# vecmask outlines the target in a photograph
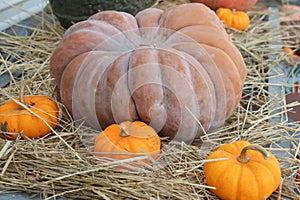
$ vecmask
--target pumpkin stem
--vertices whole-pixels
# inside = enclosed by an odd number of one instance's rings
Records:
[[[20,88],[19,97],[19,101],[25,105],[26,105],[25,99],[24,98],[24,94],[25,88],[27,84],[25,83],[26,84],[22,84]]]
[[[121,133],[120,134],[121,137],[125,137],[130,136],[130,134],[128,130],[126,129],[126,125],[124,124],[120,124]]]
[[[241,153],[237,159],[238,161],[242,163],[246,163],[250,161],[250,159],[247,154],[247,151],[250,150],[254,150],[260,152],[263,156],[266,161],[269,157],[269,156],[268,152],[265,149],[258,145],[250,145],[245,147],[244,147],[241,152]]]
[[[23,104],[29,107],[32,105],[27,105],[25,101],[24,95],[25,87],[30,84],[31,84],[31,82],[27,82],[23,84],[22,84],[20,88],[19,97],[19,101]]]

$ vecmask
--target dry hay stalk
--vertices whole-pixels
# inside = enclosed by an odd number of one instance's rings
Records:
[[[31,193],[39,192],[46,199],[61,197],[68,199],[208,199],[218,199],[209,190],[204,179],[203,166],[209,153],[221,144],[228,143],[238,140],[245,140],[265,146],[274,153],[286,153],[282,156],[277,156],[282,167],[282,186],[274,192],[271,198],[289,197],[295,200],[299,194],[299,183],[295,182],[296,171],[300,163],[296,157],[299,153],[300,144],[299,139],[300,126],[296,123],[289,122],[286,118],[286,114],[291,105],[286,105],[284,98],[275,97],[270,94],[268,79],[275,66],[288,63],[290,67],[296,67],[282,51],[275,50],[279,44],[270,44],[272,39],[280,38],[280,31],[270,29],[270,23],[265,19],[271,13],[257,9],[249,13],[252,19],[251,27],[245,32],[227,29],[233,40],[242,53],[248,66],[248,75],[241,104],[234,114],[224,125],[221,129],[207,134],[190,145],[163,142],[162,153],[157,163],[145,166],[145,169],[137,169],[125,172],[112,168],[116,165],[124,165],[131,160],[116,161],[110,164],[93,156],[88,149],[83,146],[79,137],[79,129],[75,127],[74,123],[62,104],[58,103],[62,112],[60,124],[53,134],[34,140],[6,141],[0,138],[0,188],[2,192],[11,190],[24,191]],[[40,22],[39,26],[32,28],[32,34],[28,36],[16,36],[0,33],[1,53],[5,52],[8,56],[0,56],[1,73],[8,72],[12,75],[14,71],[23,71],[22,80],[12,79],[10,86],[1,89],[0,102],[4,102],[9,99],[17,100],[19,87],[23,82],[29,80],[33,82],[28,89],[31,94],[47,95],[55,99],[49,71],[49,60],[63,33],[63,29],[42,17],[35,16]],[[291,143],[291,149],[283,148],[278,144],[284,142]],[[14,57],[16,61],[11,63],[9,57]],[[271,76],[283,76],[280,73]],[[277,118],[278,122],[271,122]],[[299,105],[296,101],[295,105]]]

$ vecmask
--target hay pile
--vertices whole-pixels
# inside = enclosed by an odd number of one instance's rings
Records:
[[[300,161],[295,157],[299,155],[300,141],[300,125],[287,119],[286,115],[293,105],[286,105],[285,98],[272,95],[273,86],[285,87],[287,83],[273,84],[269,82],[270,78],[283,76],[274,66],[279,66],[292,68],[297,66],[281,50],[279,40],[283,31],[272,28],[272,23],[267,20],[271,12],[257,7],[249,13],[252,20],[251,28],[244,32],[227,29],[233,40],[244,56],[248,69],[248,76],[245,84],[243,97],[240,105],[234,114],[222,128],[206,135],[196,141],[191,145],[163,142],[162,153],[157,163],[145,166],[145,169],[126,172],[119,171],[113,168],[114,165],[125,164],[129,161],[116,161],[110,165],[94,157],[87,148],[83,146],[79,137],[79,132],[63,105],[58,102],[61,110],[61,114],[59,127],[51,134],[37,140],[7,141],[0,139],[0,188],[2,192],[13,190],[22,191],[33,193],[39,192],[44,199],[59,197],[67,199],[209,199],[219,199],[209,191],[204,179],[203,166],[209,153],[221,144],[228,143],[238,140],[244,140],[264,146],[276,155],[282,167],[282,183],[279,189],[273,193],[271,199],[278,199],[286,197],[292,199],[298,199],[300,185],[295,181],[296,171],[299,167]],[[46,95],[56,99],[49,74],[49,60],[64,31],[61,27],[56,24],[52,17],[41,15],[36,17],[40,22],[38,26],[33,28],[27,27],[32,30],[32,34],[28,36],[15,36],[4,33],[0,34],[0,49],[7,54],[0,56],[0,74],[8,71],[11,75],[16,71],[23,71],[21,78],[13,78],[9,86],[1,89],[0,100],[1,104],[10,99],[18,100],[18,90],[23,83],[29,81],[34,83],[27,87],[27,94]],[[290,144],[291,148],[281,147],[284,142]],[[294,27],[286,26],[286,30]],[[168,1],[172,4],[177,1]],[[169,5],[164,2],[164,6]]]

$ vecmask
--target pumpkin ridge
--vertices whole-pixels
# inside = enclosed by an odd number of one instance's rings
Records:
[[[24,131],[20,128],[23,126],[23,122],[26,121],[20,118],[24,116],[22,115],[17,115],[17,119],[16,117],[14,121],[13,120],[14,128],[16,124],[16,128],[13,129],[13,133],[14,132],[18,134]],[[20,130],[20,132],[17,132],[17,130]],[[20,121],[20,123],[16,123],[19,121]]]
[[[104,28],[110,28],[110,31],[115,32],[115,34],[110,33],[109,34],[107,30],[101,32],[108,36],[109,36],[121,33],[120,30],[119,30],[110,24],[104,21],[94,20],[95,19],[92,19],[80,22],[79,22],[75,24],[66,30],[62,38],[63,39],[81,30],[90,31],[99,31],[98,29],[102,28],[102,24]]]
[[[242,189],[242,180],[240,177],[238,180],[238,186],[235,193],[236,195],[234,199],[239,200],[237,199],[241,199],[243,198],[242,193],[240,190]],[[241,170],[239,172],[238,176],[241,177],[242,177],[244,170],[245,165],[241,164]],[[251,173],[253,174],[252,170]]]
[[[83,53],[82,53],[77,56],[72,60],[70,62],[65,68],[63,72],[62,72],[60,84],[60,90],[59,92],[61,100],[66,107],[72,116],[73,114],[73,101],[72,103],[74,88],[73,90],[74,85],[76,82],[77,75],[71,76],[70,75],[70,74],[80,72],[84,69],[81,68],[85,66],[88,64],[87,59],[87,57],[91,57],[91,56],[96,53],[87,52]]]
[[[122,142],[122,138],[120,138],[114,142],[118,148],[122,149],[127,152],[131,152],[130,151],[128,148],[130,145],[130,141],[129,140],[123,140]],[[131,137],[130,135],[129,137]],[[123,142],[125,141],[125,143]]]
[[[143,67],[145,65],[151,64],[152,62],[155,63],[155,61],[151,61],[151,63],[150,64],[148,58],[145,62],[141,63],[138,63],[138,64],[134,61],[133,60],[134,53],[141,53],[142,51],[146,51],[150,49],[152,50],[153,54],[153,59],[158,59],[158,52],[157,48],[146,47],[142,47],[132,51],[132,53],[129,60],[128,61],[128,67],[127,71],[130,72],[130,70],[135,70],[139,71],[139,67]],[[139,103],[137,102],[141,100],[135,96],[134,93],[136,91],[132,91],[133,88],[131,88],[132,84],[128,84],[131,83],[130,73],[128,73],[127,76],[127,86],[129,91],[131,95],[130,99],[131,98],[134,104],[135,111],[137,114],[138,119],[142,120],[140,121],[144,121],[149,124],[151,119],[147,119],[149,116],[149,118],[152,117],[147,115],[151,113],[148,113],[147,111],[146,116],[142,117],[143,109],[138,108],[141,103],[140,101]],[[146,88],[143,86],[149,86],[146,84],[144,84],[144,80],[141,80],[141,83],[139,83],[138,87],[133,89],[137,89],[138,93],[142,91],[140,90]],[[159,66],[159,74],[162,74],[161,68]],[[164,96],[164,89],[162,86],[162,96]],[[151,107],[149,107],[148,112],[150,108],[151,110]],[[145,91],[143,90],[142,90],[143,93]],[[135,71],[133,71],[134,74]],[[148,96],[147,93],[146,96]]]
[[[129,92],[130,95],[131,93],[130,98],[132,101],[134,106],[133,106],[138,119],[141,119],[141,117],[136,106],[136,102],[134,98],[133,99],[132,91],[131,91],[128,83],[130,82],[129,79],[129,73],[127,73],[126,80],[127,84],[126,83],[127,87],[127,88]],[[129,71],[131,65],[130,62],[134,49],[129,57],[127,64],[127,72]]]
[[[145,9],[136,14],[135,17],[136,18],[138,27],[143,29],[144,28],[155,28],[159,29],[159,22],[162,16],[163,12],[163,10],[156,8],[147,8],[149,9]],[[156,14],[156,18],[158,15],[158,18],[155,19],[156,23],[155,25],[153,24],[150,26],[145,26],[144,27],[143,22],[140,21],[141,16],[143,17],[148,16],[147,19],[149,19],[150,15],[152,18],[154,14]],[[156,11],[160,13],[154,13],[152,13]]]
[[[50,60],[50,75],[55,78],[54,79],[54,83],[57,87],[59,91],[60,89],[61,78],[64,71],[71,61],[81,54],[87,53],[94,49],[97,44],[102,43],[98,41],[103,41],[103,38],[99,38],[88,35],[91,33],[86,33],[86,35],[79,35],[81,36],[75,35],[78,37],[74,38],[72,35],[63,40],[58,46],[54,53],[53,54]],[[93,41],[86,42],[86,38],[88,38]],[[78,47],[80,42],[80,44],[83,44],[79,47]],[[73,47],[69,49],[70,45],[71,46]]]
[[[192,4],[184,3],[177,6],[170,7],[166,9],[162,16],[161,20],[159,22],[160,26],[169,29],[176,31],[177,31],[183,27],[190,26],[188,25],[193,25],[206,24],[210,26],[218,27],[222,26],[218,18],[213,11],[204,5],[202,4],[196,3],[198,4]],[[190,20],[182,20],[182,18],[185,18]],[[202,20],[197,20],[200,19]]]
[[[227,154],[231,156],[229,157],[234,157],[235,160],[240,154],[240,150],[235,146],[237,145],[225,144],[224,145],[218,148],[217,151],[222,151],[222,152]]]
[[[207,41],[206,39],[202,41],[203,40],[198,41],[197,38],[193,37],[194,36],[189,34],[192,32],[190,31],[199,33],[198,36],[200,36],[201,32],[209,30],[209,31],[214,32],[218,32],[219,35],[218,38],[214,38],[214,40],[218,39],[222,39],[227,42],[231,42],[231,40],[226,31],[223,27],[213,27],[206,24],[194,24],[196,25],[192,25],[183,27],[176,31],[172,30],[171,32],[168,32],[168,36],[166,39],[165,43],[168,43],[171,39],[171,44],[172,46],[177,45],[181,43],[190,42],[197,44],[206,44]],[[173,38],[176,38],[176,43],[174,43]],[[176,36],[180,36],[182,38],[177,39]],[[208,44],[207,45],[213,46],[214,45]]]
[[[101,151],[101,153],[108,153],[106,154],[110,155],[113,154],[112,159],[113,158],[117,155],[118,157],[118,154],[114,154],[112,153],[117,152],[119,152],[119,154],[123,154],[123,153],[125,154],[129,152],[125,150],[127,149],[122,148],[118,146],[108,138],[109,137],[105,134],[107,133],[101,133],[99,134],[104,134],[105,140],[107,141],[102,140],[100,141],[96,139],[96,142],[98,146],[104,146],[104,145],[106,146],[106,150],[105,152]],[[96,154],[98,152],[96,148],[95,151]],[[99,155],[102,156],[102,155],[103,154]],[[109,147],[111,148],[108,148]]]
[[[225,114],[224,119],[228,119],[230,116],[234,111],[240,101],[240,100],[242,96],[242,89],[241,78],[239,73],[235,64],[229,56],[221,49],[213,47],[208,45],[202,44],[202,45],[209,55],[217,55],[213,57],[212,56],[208,56],[211,57],[212,62],[214,62],[221,76],[221,81],[223,84],[224,88],[224,94],[220,93],[227,99],[224,100],[226,104],[226,108],[225,109],[221,107],[220,110],[226,110]],[[227,66],[227,64],[229,64],[234,67],[230,69],[223,66]],[[217,81],[213,81],[216,85],[216,87],[220,87],[217,85]],[[220,63],[220,58],[224,60],[222,60],[224,63]],[[225,63],[225,58],[227,62]],[[234,90],[231,92],[229,91]]]
[[[205,88],[211,100],[206,103],[213,103],[213,105],[211,104],[214,108],[215,110],[215,101],[216,103],[215,96],[214,87],[208,74],[205,70],[200,63],[198,63],[194,57],[185,52],[177,50],[178,49],[169,49],[163,48],[160,53],[164,53],[177,56],[177,60],[178,58],[182,59],[182,63],[184,63],[188,66],[183,69],[179,68],[178,65],[175,69],[175,66],[170,66],[171,69],[177,71],[175,72],[181,74],[186,78],[182,79],[180,79],[185,81],[189,84],[189,88],[195,93],[197,92],[194,83],[197,82],[195,78],[200,78],[197,76],[195,76],[195,73],[190,72],[193,71],[197,73],[202,77],[206,77],[200,80],[203,81],[201,85],[205,86]],[[206,120],[205,130],[208,130],[212,123],[214,118],[214,110],[209,110],[209,115],[209,119]],[[198,110],[201,112],[194,113],[192,114],[199,115],[201,121],[208,116],[206,115],[201,114],[202,110]],[[166,61],[166,55],[162,54],[160,63],[161,63],[165,64],[167,60]],[[205,106],[200,104],[202,103],[198,103],[198,105],[197,105],[199,109],[207,109],[207,107],[202,107]],[[202,100],[200,96],[196,96],[195,101],[199,102],[205,100]],[[179,105],[181,109],[181,113],[183,113],[185,108],[182,106],[190,106],[188,105]],[[183,100],[177,98],[177,96],[176,95],[176,99],[177,99],[181,101]],[[169,82],[167,85],[171,85],[172,86]],[[196,66],[201,66],[201,68],[200,68]],[[163,70],[163,74],[165,71],[167,70]],[[162,77],[166,77],[168,75],[166,75]],[[169,95],[165,95],[166,98]],[[176,62],[172,60],[171,62]],[[166,65],[169,66],[170,64]],[[165,79],[164,82],[165,84]],[[181,93],[180,91],[179,94]],[[182,103],[184,102],[179,102]],[[199,133],[199,128],[198,131]]]
[[[162,16],[162,12],[159,17],[158,17],[156,22],[157,22],[155,27],[159,28],[159,22]],[[161,10],[160,8],[159,10]],[[150,7],[150,9],[151,9],[151,8]],[[140,27],[140,26],[139,25],[139,27]]]
[[[228,38],[217,36],[212,40],[207,38],[212,38],[212,34],[216,34],[216,32],[211,32],[210,35],[205,35],[202,33],[206,33],[205,31],[200,29],[192,30],[192,32],[187,28],[183,27],[180,31],[182,34],[186,35],[186,38],[189,38],[189,41],[194,41],[198,43],[207,45],[221,50],[226,54],[228,55],[235,65],[236,68],[239,73],[242,80],[245,80],[247,72],[243,58],[241,54],[237,48]],[[171,35],[168,39],[172,37],[172,35]],[[227,44],[225,45],[222,44]]]
[[[110,122],[103,126],[106,126],[114,121],[112,120],[118,121],[131,120],[131,119],[135,120],[139,119],[137,111],[136,104],[132,96],[132,92],[129,86],[130,62],[132,56],[133,50],[123,53],[116,58],[115,61],[110,64],[107,68],[107,72],[101,84],[100,80],[96,88],[101,88],[97,92],[100,97],[104,95],[110,100],[108,108],[112,111],[110,111],[113,116],[106,116],[105,120]],[[96,109],[97,114],[99,122],[104,120],[103,119],[102,115],[107,113],[107,111],[102,111],[99,109]],[[95,103],[96,107],[101,103]],[[121,97],[121,101],[117,99]],[[99,101],[102,103],[104,101]],[[100,108],[105,110],[105,108]],[[106,102],[105,98],[104,102]]]
[[[204,30],[210,29],[214,29],[219,32],[220,35],[225,38],[225,36],[228,40],[232,40],[231,39],[228,35],[226,31],[226,29],[225,29],[221,26],[211,26],[207,24],[193,24],[186,26],[179,29],[175,32],[171,34],[173,34],[178,32],[182,32],[180,31],[187,29],[202,28]]]
[[[97,47],[104,43],[108,41],[113,42],[115,42],[116,45],[118,45],[118,43],[112,39],[114,39],[114,37],[112,37],[118,35],[116,34],[112,36],[112,35],[109,35],[105,33],[94,30],[86,29],[80,29],[76,31],[77,32],[72,33],[67,37],[66,38],[73,36],[76,37],[77,34],[89,34],[91,33],[95,35],[95,37],[101,37],[105,38],[104,40],[99,43],[95,46],[97,50]],[[90,49],[86,51],[87,52],[88,52],[93,49]],[[77,56],[80,54],[75,55]],[[84,53],[85,53],[85,52],[81,52]]]
[[[254,162],[255,164],[260,166],[260,168],[262,168],[266,169],[266,172],[267,170],[270,174],[270,178],[271,176],[273,181],[271,182],[275,183],[275,180],[273,175],[269,167],[268,167],[259,161],[255,160],[252,160],[253,164]],[[274,160],[269,157],[268,160],[269,161],[275,162]],[[273,185],[274,191],[277,187],[274,183]],[[255,178],[257,178],[256,175]]]
[[[254,172],[255,171],[251,168],[253,167],[248,166],[250,165],[248,164],[244,167],[247,167],[251,173],[252,175],[252,177],[254,177],[256,181],[255,180],[256,185],[256,189],[255,191],[261,191],[263,190],[259,190],[260,182],[258,178]],[[260,166],[260,168],[262,168],[266,169],[266,171],[270,172],[270,171],[269,168],[268,168],[261,163],[260,162],[256,162],[252,160],[252,164],[254,162]],[[258,192],[256,195],[257,197],[262,196],[260,192]],[[271,176],[274,183],[274,178],[272,174],[270,173],[270,178]],[[276,189],[275,187],[274,190]]]
[[[40,108],[33,106],[30,108],[29,109],[34,113],[39,116],[43,118],[48,122],[51,119],[55,117],[57,117],[56,112],[53,111],[48,109],[49,106],[54,106],[52,105],[42,105],[44,106],[40,106]],[[28,112],[27,110],[28,114],[30,114],[29,110]],[[44,118],[48,118],[46,119]]]
[[[273,166],[274,165],[279,165],[280,167],[280,165],[277,160],[275,156],[272,154],[271,154],[269,158],[269,159]],[[281,179],[281,173],[280,171],[279,181],[278,181],[278,185],[274,184],[274,190],[280,185]],[[277,179],[276,181],[275,176],[271,176],[274,178],[274,183],[277,182]],[[271,170],[268,166],[269,171],[273,174],[272,169]]]
[[[242,172],[243,174],[244,166],[242,165],[240,165],[239,172],[234,171],[236,172],[235,173],[239,174],[235,176],[238,177],[236,181],[237,181],[236,184],[237,188],[241,188],[239,187],[241,184],[241,177],[240,179]],[[243,199],[241,198],[236,196],[239,194],[239,190],[238,189],[234,189],[236,190],[232,193],[235,195],[233,199],[240,200],[238,199]],[[229,168],[224,168],[224,173],[226,173],[228,169]],[[235,164],[235,160],[233,160],[233,164]],[[230,165],[229,167],[231,167]]]
[[[136,21],[135,17],[132,14],[120,11],[112,10],[104,10],[104,11],[96,13],[88,18],[88,20],[92,19],[102,21],[104,21],[109,24],[113,26],[119,30],[121,32],[127,31],[132,29],[132,28],[136,29],[138,27]],[[132,21],[132,25],[131,23]]]
[[[113,102],[108,102],[106,101],[106,97],[109,95],[111,95],[110,91],[108,91],[108,87],[109,82],[107,77],[109,77],[107,75],[113,64],[117,61],[118,61],[121,56],[118,56],[110,62],[101,73],[101,78],[100,76],[95,84],[97,89],[98,88],[102,88],[98,85],[102,85],[103,89],[103,91],[97,91],[95,94],[94,99],[95,103],[94,105],[96,118],[97,118],[99,123],[102,128],[103,124],[100,124],[101,118],[105,119],[107,122],[105,123],[104,121],[104,127],[108,125],[108,124],[113,122],[110,120],[109,120],[112,116],[112,108],[110,104]],[[97,104],[96,102],[100,101],[100,103],[102,99],[102,103],[100,105],[101,109],[103,109],[104,110],[97,109],[97,106],[95,105],[99,105],[99,103]],[[99,98],[98,99],[95,97],[99,96]],[[102,92],[102,96],[101,94]]]
[[[91,126],[96,129],[101,128],[99,123],[97,114],[97,110],[94,105],[96,100],[96,93],[91,90],[86,88],[93,88],[97,87],[98,83],[102,81],[102,77],[105,75],[108,68],[105,64],[109,64],[115,60],[116,58],[113,52],[106,52],[99,52],[92,54],[87,54],[87,58],[83,62],[76,73],[73,85],[71,89],[72,91],[71,97],[72,101],[72,106],[73,116],[77,116],[80,120],[84,119],[85,121],[89,121]],[[84,96],[80,102],[76,99],[82,97],[80,96]],[[93,59],[89,59],[89,56],[94,56],[97,57]],[[83,102],[84,106],[79,105]],[[104,104],[109,102],[103,101]],[[79,73],[82,76],[78,76]],[[107,115],[107,112],[103,113]],[[71,65],[72,68],[74,65]],[[74,89],[77,88],[77,90]]]
[[[230,148],[231,146],[233,151],[232,154],[233,152],[236,156],[237,157],[240,155],[241,151],[242,148],[240,148],[240,144],[238,143],[233,143],[236,145],[230,145]],[[243,147],[245,146],[243,145],[242,145]]]
[[[220,182],[222,188],[223,184],[222,186],[223,182],[224,181],[219,181],[223,179],[223,174],[226,174],[228,171],[228,167],[229,169],[232,165],[232,161],[225,161],[227,160],[221,162],[227,162],[226,165],[221,172],[218,173],[220,174],[213,179],[216,179],[216,184],[219,184]],[[237,180],[239,181],[240,179],[238,178]],[[232,155],[229,156],[232,157]],[[236,194],[236,192],[233,193]],[[218,191],[218,186],[217,189]],[[219,162],[218,160],[217,162]]]
[[[123,143],[119,141],[123,138],[119,138],[120,133],[121,135],[121,130],[118,125],[112,124],[114,125],[109,126],[108,129],[103,131],[104,132],[99,134],[104,134],[105,138],[106,138],[107,142],[111,143],[113,145],[106,145],[111,147],[119,149],[124,152],[127,151],[125,147],[127,145],[121,144]],[[117,130],[112,130],[112,129],[116,129]]]
[[[212,111],[211,114],[210,119],[211,117],[211,122],[205,127],[204,128],[208,129],[212,127],[214,123],[214,122],[218,124],[216,125],[219,126],[219,121],[223,122],[225,115],[223,119],[222,112],[221,114],[217,111],[215,110],[221,109],[223,113],[224,108],[220,109],[220,105],[218,104],[222,102],[221,101],[217,101],[218,88],[216,88],[216,83],[215,79],[211,75],[210,69],[206,69],[202,63],[201,61],[200,63],[196,57],[190,53],[181,50],[178,52],[181,52],[182,56],[184,59],[191,67],[188,68],[190,73],[192,74],[191,69],[193,69],[200,74],[205,73],[200,71],[196,64],[197,64],[198,61],[203,69],[207,74],[208,79],[204,79],[207,86],[211,101],[214,102],[215,111]],[[189,80],[192,84],[196,82],[195,76],[191,76]],[[192,88],[195,93],[196,93],[195,88],[194,84]],[[216,119],[221,116],[221,121],[220,119],[216,120]],[[199,97],[195,100],[200,101]],[[210,91],[210,89],[213,88],[213,91]],[[213,96],[215,99],[215,101],[213,101]],[[210,83],[212,88],[209,87]],[[200,117],[201,115],[201,109],[200,111]]]

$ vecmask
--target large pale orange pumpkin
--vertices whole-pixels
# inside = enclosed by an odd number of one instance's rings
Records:
[[[281,181],[281,171],[279,163],[275,156],[260,146],[251,144],[245,141],[237,141],[231,144],[225,144],[220,147],[209,155],[208,160],[216,160],[204,163],[204,172],[206,181],[208,185],[217,188],[210,190],[222,199],[231,200],[238,200],[242,199],[249,200],[265,200],[277,189]],[[222,159],[224,160],[217,160]]]
[[[151,125],[162,136],[168,136],[180,141],[191,142],[206,131],[222,126],[225,120],[232,114],[239,103],[246,74],[246,68],[241,54],[229,37],[221,22],[213,11],[204,5],[190,3],[171,7],[165,11],[153,8],[146,9],[133,16],[125,12],[109,11],[103,11],[91,16],[88,20],[75,24],[66,31],[60,43],[51,58],[50,71],[59,92],[62,101],[73,116],[76,121],[84,120],[89,126],[100,130],[114,123],[139,120]]]
[[[215,10],[219,8],[224,8],[235,9],[239,11],[248,11],[252,9],[255,4],[256,4],[257,0],[191,0],[191,2],[200,3],[202,3],[211,8]]]

